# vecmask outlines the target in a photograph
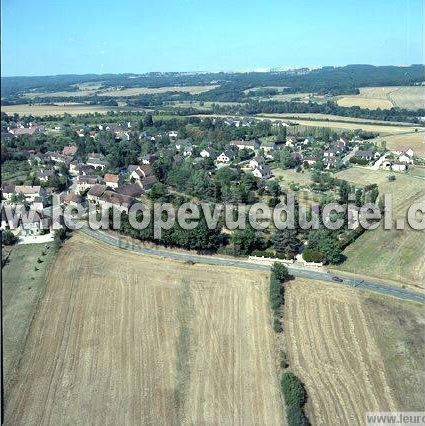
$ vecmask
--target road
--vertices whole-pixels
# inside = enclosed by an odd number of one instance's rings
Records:
[[[245,260],[236,260],[205,255],[199,255],[176,251],[164,248],[149,248],[130,243],[119,238],[103,232],[94,230],[85,226],[82,231],[87,234],[106,243],[113,245],[120,248],[150,255],[182,261],[191,261],[197,263],[222,266],[233,266],[247,269],[266,270],[270,270],[271,266],[269,265],[255,263]],[[384,285],[368,280],[362,280],[354,279],[339,275],[339,278],[343,281],[333,281],[335,275],[320,271],[315,271],[310,269],[298,267],[289,267],[288,270],[294,276],[330,282],[351,287],[354,287],[403,299],[425,304],[425,295],[389,285]]]
[[[342,158],[342,162],[345,164],[349,163],[350,159],[354,156],[359,149],[359,147],[358,145],[354,147],[352,151],[351,151],[346,155]]]

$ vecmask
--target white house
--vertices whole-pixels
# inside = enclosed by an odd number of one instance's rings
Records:
[[[392,166],[392,170],[395,171],[403,171],[407,170],[407,164],[405,163],[393,163]]]
[[[216,157],[216,153],[215,150],[209,147],[204,149],[200,152],[200,156],[203,158],[207,158],[210,157],[214,158]]]
[[[268,179],[272,177],[273,175],[269,167],[265,165],[261,165],[263,166],[256,167],[252,172],[253,175],[259,178],[266,179]]]
[[[227,150],[223,152],[217,157],[217,162],[221,163],[225,163],[227,164],[231,162],[235,157],[234,153],[230,150]]]
[[[50,232],[50,220],[47,218],[43,218],[38,212],[30,210],[27,214],[22,214],[20,221],[20,227],[22,231],[22,235],[25,236],[33,235],[34,236],[40,235],[44,232]]]
[[[119,184],[119,175],[111,174],[106,173],[104,177],[105,183],[109,188],[114,189],[118,188]]]
[[[410,152],[414,152],[410,149],[409,150],[402,153],[398,158],[399,161],[404,163],[413,164],[413,155],[414,154],[410,155]]]
[[[254,169],[265,165],[265,161],[263,157],[261,156],[256,156],[252,158],[249,163],[249,167],[250,167]]]
[[[260,143],[259,141],[254,139],[254,140],[247,141],[241,140],[234,140],[230,142],[231,145],[236,146],[239,150],[243,149],[247,149],[256,150],[260,148]]]

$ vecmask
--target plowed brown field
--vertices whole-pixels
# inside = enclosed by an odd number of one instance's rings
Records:
[[[296,375],[304,382],[308,394],[307,413],[313,424],[322,425],[348,425],[363,424],[366,411],[393,411],[397,409],[392,390],[389,386],[384,368],[384,362],[379,349],[370,331],[357,290],[347,289],[332,284],[298,279],[290,285],[285,298],[285,330],[289,362]]]
[[[284,411],[279,389],[274,340],[267,299],[268,273],[233,268],[185,264],[122,251],[76,233],[59,252],[50,270],[46,291],[34,320],[13,385],[7,390],[6,425],[60,425],[64,424],[129,425],[219,424],[224,425],[278,425],[284,423]]]

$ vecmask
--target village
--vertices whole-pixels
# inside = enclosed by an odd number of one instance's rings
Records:
[[[311,170],[327,176],[334,171],[353,166],[387,170],[399,173],[405,172],[415,162],[415,152],[410,148],[404,151],[389,151],[358,135],[342,136],[324,142],[312,136],[286,136],[287,123],[283,121],[266,123],[276,136],[233,139],[219,143],[198,141],[191,137],[179,137],[187,132],[179,130],[157,131],[150,117],[144,121],[148,130],[138,130],[141,126],[136,122],[127,121],[68,127],[58,123],[52,125],[9,119],[7,123],[2,120],[2,152],[6,157],[17,158],[29,165],[27,176],[31,182],[2,182],[2,203],[12,207],[23,202],[38,211],[33,217],[23,219],[13,233],[22,242],[34,242],[35,237],[52,233],[48,208],[54,195],[59,196],[63,205],[91,204],[114,207],[126,213],[134,202],[146,200],[152,190],[163,194],[174,189],[164,178],[163,165],[167,164],[170,169],[186,163],[195,170],[203,170],[211,177],[224,167],[253,177],[266,188],[278,179],[272,171],[280,168],[296,170],[298,174]],[[72,132],[74,143],[62,147],[62,149],[42,152],[15,142],[23,140],[28,145],[38,137],[48,134],[56,138],[67,130]],[[132,141],[141,154],[132,155],[132,164],[119,165],[110,163],[105,141],[107,137],[115,147]],[[215,118],[212,125],[237,130],[244,129],[252,131],[255,126],[265,126],[258,119],[229,117],[220,120]],[[2,229],[8,229],[9,225],[2,208]],[[99,147],[97,152],[84,152],[83,146]],[[241,181],[237,178],[233,184],[240,185]]]

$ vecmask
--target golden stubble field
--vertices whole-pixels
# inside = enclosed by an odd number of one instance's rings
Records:
[[[78,90],[74,91],[41,92],[27,92],[24,96],[27,98],[52,97],[65,97],[88,96],[107,96],[116,97],[135,96],[145,94],[153,94],[173,92],[185,92],[193,94],[199,94],[216,88],[219,85],[205,85],[183,86],[175,86],[153,87],[115,88],[108,87],[106,88],[102,88],[98,85],[79,85]]]
[[[379,108],[384,109],[388,109],[395,107],[410,109],[420,109],[425,107],[425,86],[386,86],[382,87],[368,87],[360,88],[360,95],[346,96],[342,97],[337,101],[338,105],[345,107],[358,106],[362,108],[375,109]]]
[[[268,274],[249,270],[186,264],[123,251],[93,240],[81,234],[75,234],[59,252],[49,272],[46,291],[34,320],[14,383],[7,391],[6,425],[21,425],[95,424],[102,425],[149,424],[168,425],[191,424],[259,424],[276,425],[284,423],[284,411],[279,389],[275,349],[275,336],[271,328],[267,294]]]
[[[424,410],[425,402],[421,390],[425,384],[423,365],[425,358],[422,332],[410,333],[425,322],[423,306],[387,297],[382,297],[333,284],[303,279],[297,279],[289,284],[285,298],[285,316],[284,320],[287,351],[291,367],[304,383],[308,396],[306,411],[313,425],[346,425],[363,424],[366,411]]]

